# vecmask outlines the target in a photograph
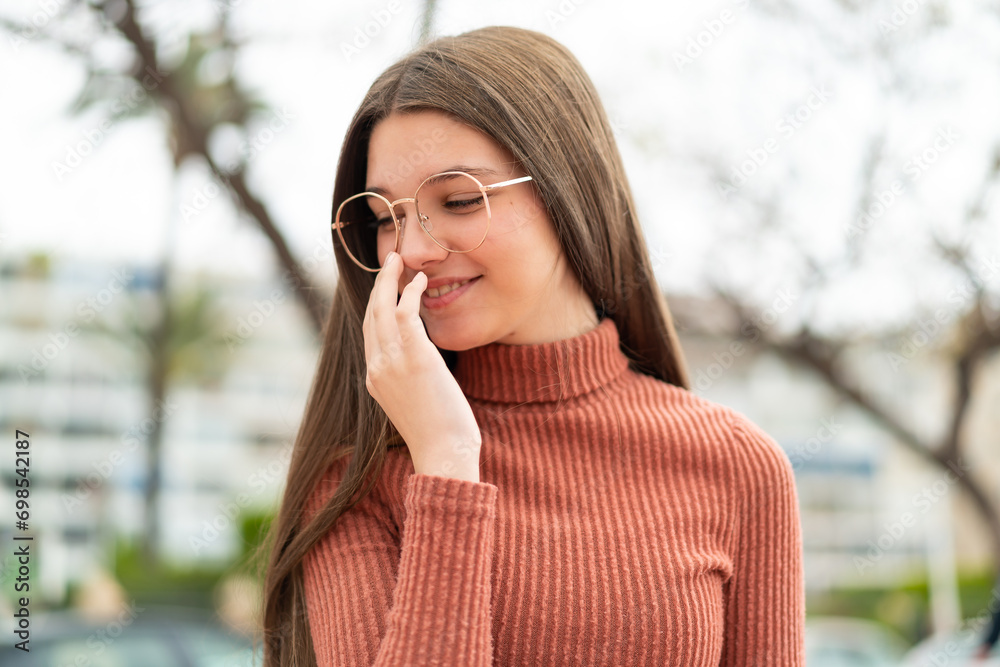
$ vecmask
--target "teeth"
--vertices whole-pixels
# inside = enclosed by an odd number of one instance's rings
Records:
[[[426,290],[426,294],[431,297],[438,297],[451,291],[469,282],[469,279],[464,281],[429,289]]]

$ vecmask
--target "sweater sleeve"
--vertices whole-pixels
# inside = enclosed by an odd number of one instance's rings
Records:
[[[725,628],[721,665],[728,667],[779,665],[786,667],[800,667],[805,664],[804,626],[805,622],[805,600],[801,529],[796,488],[791,463],[776,442],[761,429],[742,415],[738,415],[733,424],[736,446],[739,522],[733,575],[725,587]]]
[[[377,497],[375,488],[336,521],[328,532],[303,559],[303,573],[310,630],[319,667],[374,665],[491,665],[493,652],[491,628],[491,582],[497,490],[495,485],[426,474],[411,474],[406,480],[404,500],[405,520],[399,537],[386,502]]]

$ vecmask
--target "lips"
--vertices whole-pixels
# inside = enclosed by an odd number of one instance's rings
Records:
[[[438,283],[434,288],[428,287],[421,297],[421,302],[424,307],[431,310],[442,308],[452,303],[460,298],[477,284],[481,276],[475,278],[444,283]]]
[[[432,297],[439,297],[469,282],[471,279],[465,280],[433,288],[427,288],[425,293]]]

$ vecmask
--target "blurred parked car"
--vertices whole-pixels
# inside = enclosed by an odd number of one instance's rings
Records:
[[[85,665],[89,667],[258,667],[263,661],[255,656],[250,640],[228,632],[213,615],[202,610],[168,607],[147,607],[136,613],[124,613],[117,619],[90,622],[71,612],[43,613],[31,615],[29,652],[18,651],[9,640],[0,650],[0,665],[16,665],[20,667],[47,667]]]
[[[931,636],[918,644],[907,654],[901,667],[1000,667],[1000,644],[995,645],[987,658],[980,660],[975,658],[987,628],[973,628],[967,624],[954,632]]]
[[[897,667],[906,652],[908,645],[901,637],[884,625],[865,619],[846,617],[808,617],[806,623],[806,666],[811,667]]]

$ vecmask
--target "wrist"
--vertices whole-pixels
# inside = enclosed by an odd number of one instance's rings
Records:
[[[478,457],[474,459],[470,461],[458,461],[452,460],[434,461],[421,464],[414,464],[414,473],[461,479],[478,483],[481,482]]]
[[[416,447],[410,449],[415,472],[425,474],[464,479],[476,482],[480,482],[479,467],[482,440],[478,431],[473,434],[462,436],[440,436],[433,445]]]

